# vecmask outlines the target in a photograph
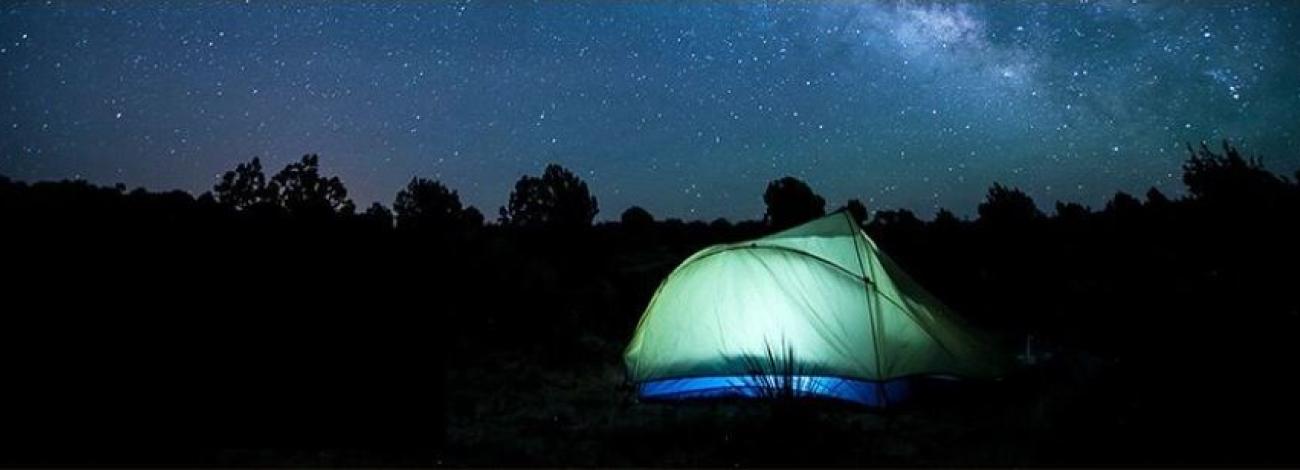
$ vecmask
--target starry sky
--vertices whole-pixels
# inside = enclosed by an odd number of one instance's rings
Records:
[[[805,180],[834,207],[858,197],[871,209],[908,208],[927,218],[940,206],[969,216],[993,181],[1019,186],[1046,208],[1059,199],[1098,207],[1118,189],[1138,194],[1153,186],[1178,195],[1185,142],[1231,138],[1263,157],[1267,168],[1290,175],[1300,164],[1300,3],[1289,1],[916,2],[545,2],[503,1],[423,2],[224,1],[126,2],[5,2],[0,9],[0,174],[23,180],[82,178],[96,183],[203,192],[228,168],[259,155],[270,174],[306,153],[320,153],[325,173],[341,175],[359,206],[387,203],[412,176],[439,178],[488,215],[504,204],[515,181],[556,161],[583,177],[600,200],[600,219],[614,219],[631,204],[642,205],[658,217],[748,219],[761,217],[766,182],[789,174]]]

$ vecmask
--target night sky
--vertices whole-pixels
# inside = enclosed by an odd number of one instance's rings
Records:
[[[1262,156],[1267,168],[1290,175],[1300,164],[1300,2],[1164,2],[924,3],[598,2],[204,2],[186,1],[7,3],[0,9],[0,174],[28,181],[67,178],[200,193],[238,163],[260,155],[270,174],[306,153],[320,153],[325,173],[341,175],[359,206],[390,201],[412,176],[436,177],[492,216],[518,178],[556,161],[584,177],[601,203],[600,219],[614,219],[630,205],[642,205],[658,217],[751,219],[761,217],[764,184],[787,174],[806,180],[834,206],[859,197],[872,209],[909,208],[928,218],[938,206],[969,215],[994,180],[1021,187],[1046,208],[1059,199],[1099,206],[1117,190],[1140,194],[1152,185],[1178,195],[1185,142],[1231,138]]]

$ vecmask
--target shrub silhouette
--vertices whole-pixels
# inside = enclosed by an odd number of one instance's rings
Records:
[[[1159,207],[1166,207],[1170,204],[1171,200],[1155,187],[1151,187],[1146,193],[1146,203],[1148,206]]]
[[[639,206],[632,206],[623,212],[620,217],[620,221],[626,228],[633,229],[647,229],[653,226],[655,221],[652,215],[646,210]]]
[[[1078,223],[1084,221],[1091,213],[1089,208],[1078,203],[1071,202],[1067,203],[1057,201],[1055,208],[1055,218],[1062,221],[1068,221],[1072,223]]]
[[[482,225],[482,216],[473,208],[463,208],[457,192],[436,181],[422,178],[413,178],[407,186],[397,193],[393,206],[397,227],[402,230],[451,232],[464,230]]]
[[[1113,214],[1120,217],[1131,217],[1141,212],[1143,208],[1141,201],[1126,192],[1120,191],[1115,194],[1105,207],[1105,212]]]
[[[1018,189],[1005,187],[999,183],[994,183],[987,193],[986,200],[978,205],[977,209],[981,222],[994,225],[1011,226],[1020,226],[1037,221],[1043,218],[1043,214],[1028,195]]]
[[[414,178],[389,209],[375,203],[359,214],[348,210],[342,182],[321,176],[314,156],[268,179],[258,159],[240,163],[203,196],[68,181],[27,183],[0,177],[0,222],[13,248],[4,261],[16,275],[6,286],[9,305],[46,304],[59,315],[10,308],[13,321],[30,323],[5,345],[26,356],[5,377],[20,395],[4,417],[20,431],[7,453],[64,458],[71,448],[129,432],[106,423],[132,421],[156,432],[125,437],[154,447],[129,456],[152,455],[167,435],[206,435],[217,447],[330,449],[358,446],[410,436],[414,449],[441,446],[439,412],[459,413],[446,462],[499,462],[503,454],[530,464],[562,462],[596,451],[593,462],[622,462],[601,449],[637,448],[609,435],[644,435],[637,409],[621,410],[631,424],[603,423],[616,432],[575,433],[589,416],[612,416],[598,404],[630,331],[660,282],[685,257],[708,244],[744,240],[820,214],[825,204],[802,182],[773,183],[765,221],[660,221],[632,207],[619,220],[591,225],[597,204],[581,180],[560,168],[520,179],[500,226],[490,225],[437,243],[393,229],[395,219],[424,220],[426,210],[479,227],[483,216],[443,185]],[[1257,418],[1288,422],[1300,418],[1299,387],[1275,372],[1290,368],[1292,334],[1300,325],[1300,299],[1294,295],[1300,261],[1300,187],[1232,148],[1211,149],[1190,149],[1183,176],[1189,192],[1174,198],[1152,188],[1140,203],[1134,195],[1117,194],[1100,210],[1062,201],[1048,217],[1021,191],[995,183],[971,220],[941,209],[929,223],[907,210],[877,210],[866,228],[889,256],[955,311],[1023,349],[1027,334],[1062,357],[1031,392],[1047,411],[1011,436],[1042,433],[1044,446],[1003,442],[999,448],[1031,462],[1205,460],[1274,462],[1291,458],[1286,436]],[[725,465],[716,440],[666,449],[681,461]],[[563,252],[532,227],[584,227],[574,249]],[[1251,386],[1188,386],[1208,369],[1250,378]],[[814,454],[842,463],[835,452],[811,453],[801,443],[788,450],[795,459]],[[976,412],[945,424],[988,429]],[[512,447],[516,436],[536,436],[537,454]],[[935,445],[942,458],[964,462],[978,457]],[[300,225],[304,214],[324,214],[337,223]],[[1011,394],[981,405],[992,411],[1020,399]],[[1202,426],[1184,427],[1187,409],[1197,409]],[[657,452],[629,458],[639,464],[661,462]],[[86,394],[85,379],[114,385]],[[59,444],[50,450],[24,445],[45,438]],[[770,455],[763,447],[749,447],[760,462]],[[465,437],[503,435],[466,444]],[[529,412],[492,413],[504,406]],[[456,380],[438,381],[446,367]]]
[[[951,211],[947,209],[939,209],[936,213],[935,217],[930,225],[940,231],[950,231],[955,230],[963,226],[966,222],[961,219]]]
[[[359,217],[362,222],[368,229],[384,231],[394,228],[394,217],[393,212],[386,207],[376,201],[363,212]]]

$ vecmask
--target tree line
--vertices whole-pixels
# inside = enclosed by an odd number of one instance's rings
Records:
[[[305,222],[351,219],[358,224],[378,229],[393,228],[420,231],[462,232],[484,226],[486,218],[477,208],[463,204],[455,190],[434,179],[413,177],[388,206],[376,202],[359,213],[340,177],[321,175],[320,156],[309,153],[268,178],[258,157],[225,172],[211,190],[189,199],[184,192],[151,193],[140,187],[128,194],[122,184],[107,188],[80,181],[46,182],[30,185],[0,176],[6,212],[30,215],[35,208],[56,209],[57,201],[75,199],[77,194],[106,199],[116,192],[130,200],[150,199],[210,208],[215,207],[256,217],[277,218]],[[559,164],[549,164],[539,176],[524,175],[516,183],[505,206],[499,208],[497,221],[499,226],[572,230],[591,226],[599,210],[598,201],[581,178]],[[1218,205],[1240,205],[1261,201],[1277,201],[1295,185],[1292,181],[1264,170],[1260,159],[1245,157],[1226,140],[1218,153],[1203,143],[1197,149],[1189,145],[1183,180],[1189,192],[1186,200],[1211,201]],[[766,208],[762,222],[772,229],[786,228],[827,213],[828,203],[803,181],[791,176],[771,181],[762,195]],[[1045,218],[1077,219],[1093,213],[1092,209],[1070,202],[1056,202],[1055,214],[1045,215],[1034,201],[1020,190],[994,183],[979,207],[976,221],[993,224],[1016,223]],[[851,199],[836,208],[849,210],[859,221],[883,226],[914,223],[915,214],[908,210],[880,210],[871,215],[859,199]],[[1131,195],[1120,191],[1106,204],[1104,212],[1125,211],[1143,203]],[[619,222],[632,225],[653,222],[655,218],[642,207],[634,206],[623,212]],[[1175,203],[1154,187],[1145,194],[1150,204]],[[940,208],[933,222],[940,224],[961,222],[954,213]]]
[[[1029,334],[1043,347],[1094,358],[1097,378],[1071,388],[1086,395],[1058,425],[1078,435],[1060,435],[1061,447],[1111,438],[1116,446],[1154,432],[1168,437],[1169,452],[1269,451],[1286,447],[1249,417],[1300,418],[1293,396],[1300,391],[1276,372],[1290,369],[1290,338],[1300,327],[1300,248],[1300,172],[1290,178],[1268,171],[1260,160],[1225,142],[1219,147],[1189,145],[1182,177],[1187,192],[1174,199],[1153,188],[1139,197],[1119,192],[1099,208],[1058,201],[1050,215],[1019,189],[994,183],[970,220],[943,209],[929,221],[906,209],[870,211],[858,200],[830,204],[807,183],[791,177],[771,181],[761,194],[767,210],[760,221],[658,219],[641,207],[627,208],[616,222],[594,223],[599,201],[580,178],[558,164],[519,179],[493,224],[440,181],[415,177],[391,201],[357,210],[339,177],[323,175],[318,156],[308,155],[268,177],[258,159],[239,164],[202,195],[97,186],[83,181],[23,183],[0,176],[0,223],[5,230],[9,330],[22,332],[0,351],[17,360],[6,378],[29,385],[22,413],[8,415],[25,424],[23,442],[100,441],[118,420],[154,422],[156,429],[196,429],[186,423],[209,422],[202,445],[255,447],[290,435],[327,448],[347,436],[355,443],[437,442],[447,392],[475,386],[472,382],[441,382],[445,376],[470,377],[495,367],[502,351],[511,351],[538,364],[618,363],[621,349],[659,282],[683,259],[706,245],[754,238],[842,208],[853,213],[870,236],[913,277],[963,317],[995,334],[1007,351],[1022,349]],[[192,434],[157,431],[147,437],[185,439]],[[1198,426],[1183,426],[1189,409],[1197,409]],[[1236,430],[1233,434],[1197,432],[1207,428]],[[1252,386],[1229,386],[1248,377]]]

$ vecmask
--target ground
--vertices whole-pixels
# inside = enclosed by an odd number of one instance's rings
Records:
[[[440,460],[449,465],[640,466],[863,465],[945,465],[978,464],[1008,466],[1033,464],[1053,457],[1042,453],[1050,444],[1052,414],[1060,413],[1071,395],[1064,383],[1068,377],[985,385],[970,396],[944,402],[915,403],[893,410],[882,411],[835,403],[808,403],[793,413],[783,413],[772,404],[751,401],[680,403],[641,403],[625,385],[617,344],[589,341],[593,360],[572,364],[507,353],[479,357],[477,362],[449,370],[449,418],[446,451]]]

